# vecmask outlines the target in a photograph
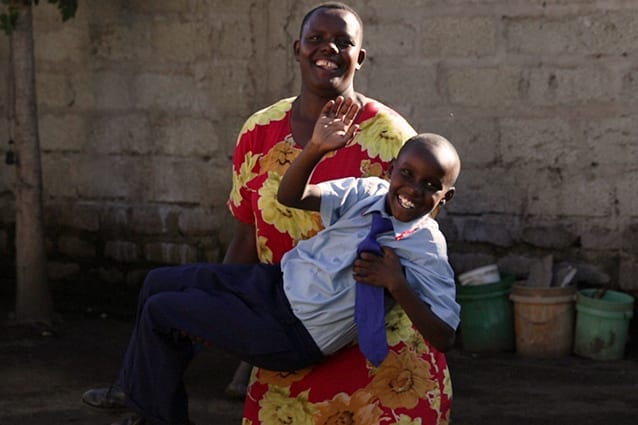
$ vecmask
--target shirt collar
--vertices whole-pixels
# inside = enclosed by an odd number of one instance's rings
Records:
[[[429,222],[432,218],[428,215],[423,216],[408,222],[402,222],[389,215],[385,210],[385,205],[386,197],[382,196],[369,206],[369,207],[363,211],[362,215],[367,215],[373,212],[379,212],[382,217],[390,219],[393,225],[395,240],[399,240],[405,238],[414,233],[418,230],[427,226]]]

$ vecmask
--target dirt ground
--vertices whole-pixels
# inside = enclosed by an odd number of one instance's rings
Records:
[[[558,359],[536,359],[524,358],[512,353],[472,354],[458,348],[451,351],[448,356],[454,389],[452,421],[453,425],[543,425],[550,424],[573,425],[633,425],[638,423],[638,346],[633,325],[627,354],[624,360],[597,361],[571,356]],[[84,408],[80,402],[80,396],[86,389],[110,384],[116,371],[130,331],[131,319],[91,312],[84,314],[74,312],[63,314],[55,335],[44,336],[13,327],[0,326],[0,425],[109,424],[116,418],[103,415]],[[186,377],[191,403],[191,419],[197,424],[240,425],[243,403],[226,399],[223,393],[224,386],[229,381],[236,364],[235,359],[217,351],[207,351],[196,358]]]

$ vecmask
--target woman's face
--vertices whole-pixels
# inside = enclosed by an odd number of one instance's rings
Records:
[[[302,30],[300,40],[296,41],[294,45],[295,56],[300,65],[303,88],[314,92],[321,97],[332,98],[353,90],[353,80],[355,72],[359,69],[365,57],[365,50],[361,49],[362,34],[359,22],[355,16],[346,10],[324,8],[316,11],[307,21]]]

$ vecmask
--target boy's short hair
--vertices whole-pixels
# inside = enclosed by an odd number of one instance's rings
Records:
[[[304,28],[307,22],[312,15],[316,12],[321,9],[333,9],[344,10],[349,12],[354,15],[358,22],[360,26],[361,37],[363,37],[363,22],[361,18],[357,12],[350,6],[344,3],[340,2],[324,2],[314,7],[307,12],[304,16],[301,23],[300,28],[299,37],[301,38]]]
[[[403,152],[410,148],[411,146],[418,145],[422,146],[425,145],[434,148],[439,148],[447,150],[452,156],[452,160],[453,160],[450,178],[451,185],[457,180],[460,170],[460,158],[456,149],[452,143],[444,137],[438,134],[432,133],[423,133],[412,136],[404,143],[397,154],[397,159],[401,156]]]

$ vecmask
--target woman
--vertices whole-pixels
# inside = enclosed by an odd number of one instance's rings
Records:
[[[344,4],[328,3],[318,6],[307,13],[302,22],[299,40],[294,42],[294,52],[301,70],[301,91],[297,97],[283,99],[251,116],[240,131],[234,155],[233,188],[227,205],[237,220],[235,236],[228,249],[224,262],[231,263],[265,262],[276,263],[300,239],[308,238],[320,230],[319,216],[298,210],[285,208],[275,200],[278,184],[288,166],[309,140],[314,125],[324,104],[339,95],[354,99],[362,108],[356,120],[361,129],[353,144],[321,162],[312,177],[311,183],[347,176],[382,176],[403,142],[415,133],[405,120],[386,106],[355,91],[353,85],[354,75],[364,62],[365,52],[361,45],[363,34],[362,22],[356,12]],[[350,416],[358,423],[412,423],[412,419],[421,418],[422,424],[448,423],[451,389],[445,357],[425,342],[400,309],[395,309],[386,318],[391,354],[377,370],[369,364],[356,346],[345,348],[318,366],[287,375],[255,368],[247,393],[243,424],[302,423],[327,424]],[[238,369],[230,389],[240,386],[243,366]]]

